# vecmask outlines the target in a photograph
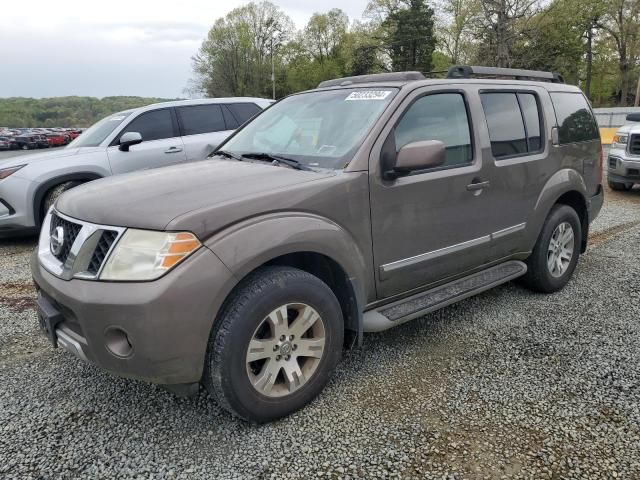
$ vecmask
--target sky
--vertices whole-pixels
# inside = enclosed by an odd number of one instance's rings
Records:
[[[3,8],[0,17],[0,97],[24,96],[37,98],[72,95],[103,97],[115,95],[127,95],[170,98],[185,97],[183,91],[192,75],[191,57],[195,54],[214,21],[231,10],[248,2],[239,0],[78,0],[30,0],[27,7]],[[274,0],[276,4],[291,17],[298,28],[302,28],[313,12],[324,12],[332,8],[341,8],[353,19],[360,18],[368,0],[313,0]]]

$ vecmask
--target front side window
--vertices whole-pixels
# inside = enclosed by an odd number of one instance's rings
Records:
[[[254,153],[277,155],[290,158],[312,167],[342,169],[351,159],[363,141],[365,136],[397,92],[397,88],[387,87],[375,88],[343,88],[332,90],[322,90],[293,95],[277,103],[252,120],[233,137],[221,147],[222,150],[239,155]]]
[[[155,110],[143,113],[134,119],[130,124],[126,126],[121,135],[127,132],[137,132],[141,134],[143,141],[149,141],[170,138],[175,136],[174,128],[170,109],[162,109],[160,110]]]
[[[458,93],[441,93],[424,96],[418,99],[410,106],[394,129],[396,152],[409,143],[428,140],[439,140],[445,144],[446,158],[444,166],[453,166],[469,164],[472,159],[471,137],[467,112],[463,96]]]
[[[594,140],[599,139],[599,131],[596,122],[584,96],[578,92],[554,92],[550,94],[554,106],[559,132],[559,143],[562,144]]]
[[[121,112],[107,117],[99,121],[86,130],[68,145],[67,148],[88,147],[93,147],[98,146],[118,127],[130,116],[132,112]]]
[[[227,130],[220,105],[213,105],[201,105],[180,107],[177,109],[181,124],[183,135],[192,135],[222,131]]]

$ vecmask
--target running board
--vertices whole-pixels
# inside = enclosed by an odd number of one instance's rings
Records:
[[[363,313],[363,326],[365,332],[375,332],[385,330],[472,296],[512,280],[525,274],[527,270],[526,264],[516,260],[506,262],[479,272],[448,283],[381,307]]]

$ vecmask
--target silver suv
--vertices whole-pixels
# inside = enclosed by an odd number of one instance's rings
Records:
[[[632,113],[626,116],[627,123],[618,130],[614,136],[609,153],[608,160],[608,185],[614,190],[630,190],[635,183],[640,183],[640,113]]]
[[[0,162],[0,238],[12,235],[35,233],[42,221],[43,215],[61,193],[80,184],[103,177],[139,170],[204,159],[239,126],[273,102],[258,98],[219,98],[169,102],[151,105],[114,114],[100,120],[65,148],[51,152],[20,156]]]

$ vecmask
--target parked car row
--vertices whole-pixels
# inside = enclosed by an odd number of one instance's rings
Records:
[[[31,129],[23,128],[16,129],[4,128],[0,128],[0,150],[14,150],[21,149],[25,150],[63,146],[70,143],[82,133],[82,129],[74,128],[35,128]]]

